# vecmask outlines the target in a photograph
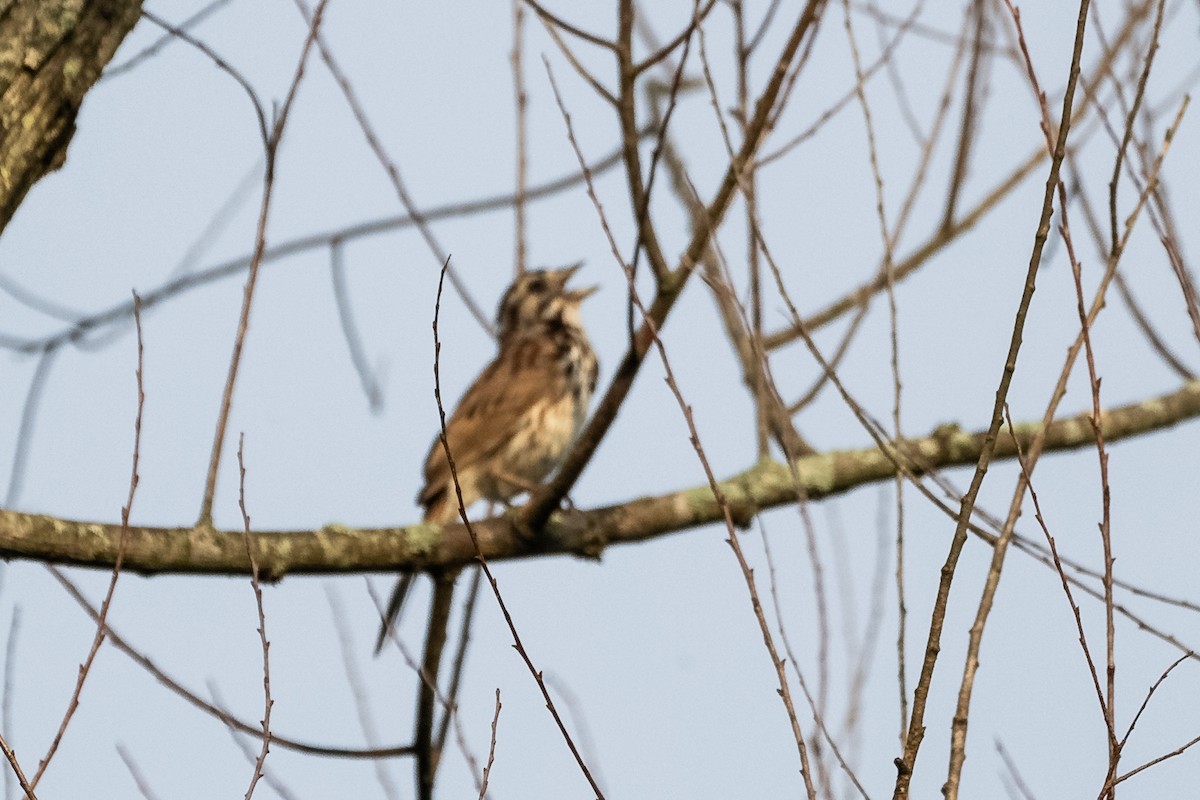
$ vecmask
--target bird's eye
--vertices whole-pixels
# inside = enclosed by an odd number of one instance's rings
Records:
[[[540,277],[533,278],[528,285],[528,290],[532,293],[539,294],[545,291],[547,287],[547,283],[544,277]]]

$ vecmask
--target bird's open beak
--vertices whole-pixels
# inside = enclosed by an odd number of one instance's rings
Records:
[[[579,302],[593,294],[599,289],[599,286],[590,286],[578,289],[575,289],[565,292],[566,296],[572,300]],[[583,262],[580,261],[565,268],[559,271],[563,276],[563,286],[583,266]]]

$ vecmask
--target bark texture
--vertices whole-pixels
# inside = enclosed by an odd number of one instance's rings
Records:
[[[141,14],[141,0],[0,0],[0,232],[5,228],[31,187],[42,177],[62,165],[75,130],[75,121],[83,99]]]

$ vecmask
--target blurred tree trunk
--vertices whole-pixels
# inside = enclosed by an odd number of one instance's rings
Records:
[[[9,0],[0,6],[0,232],[5,228],[30,188],[44,175],[62,165],[75,128],[75,119],[83,99],[141,14],[141,0]]]

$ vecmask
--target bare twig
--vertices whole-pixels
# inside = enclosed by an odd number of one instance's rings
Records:
[[[449,684],[442,701],[446,710],[434,739],[434,745],[438,752],[442,752],[446,741],[451,720],[457,720],[457,701],[466,660],[482,574],[479,569],[472,569],[467,597],[464,603]],[[473,756],[465,752],[465,743],[460,730],[459,743],[469,762],[474,762]]]
[[[591,44],[610,50],[616,49],[616,43],[582,29],[566,21],[546,9],[536,0],[524,0],[542,19],[555,27],[560,29]]]
[[[242,516],[245,538],[246,552],[251,568],[251,586],[254,594],[258,619],[258,630],[262,651],[262,661],[264,704],[261,738],[262,742],[260,751],[254,765],[254,771],[244,800],[250,800],[256,786],[263,773],[263,768],[271,740],[270,722],[273,706],[270,684],[269,642],[266,632],[265,614],[257,560],[250,535],[251,523],[247,508],[245,496],[245,482],[246,472],[244,456],[244,434],[239,437],[239,444],[237,453],[239,473],[239,496],[238,505]]]
[[[686,47],[692,36],[707,17],[709,13],[716,5],[716,0],[710,0],[700,8],[698,0],[693,0],[696,4],[688,25],[672,39],[663,45],[655,52],[638,63],[635,68],[635,74],[640,74],[671,55],[671,53],[681,45]],[[686,56],[681,57],[681,62],[686,60]]]
[[[80,668],[72,695],[58,729],[45,755],[40,761],[30,785],[36,787],[58,749],[67,728],[78,706],[84,685],[96,656],[106,637],[107,631],[106,620],[121,570],[129,528],[129,521],[133,503],[139,481],[139,469],[143,413],[145,401],[143,373],[143,359],[144,353],[141,322],[140,300],[134,293],[134,314],[137,335],[136,346],[136,386],[137,394],[131,472],[127,500],[121,511],[121,537],[107,590],[99,611],[96,630],[90,649]]]
[[[499,687],[495,691],[496,702],[491,727],[491,733],[489,741],[489,750],[486,764],[482,776],[481,786],[479,794],[479,800],[484,800],[490,775],[491,770],[494,763],[495,751],[497,740],[498,724],[501,708],[501,697]]]
[[[409,669],[416,673],[421,683],[430,693],[430,718],[426,727],[430,742],[421,741],[424,734],[418,728],[418,735],[412,746],[408,748],[408,754],[416,756],[418,763],[424,758],[430,758],[435,744],[439,757],[445,740],[447,720],[452,720],[458,747],[468,765],[470,773],[478,789],[481,784],[478,761],[466,742],[457,708],[452,697],[441,691],[428,668],[428,660],[419,661],[404,643],[396,634],[393,626],[388,629],[387,638],[395,644]],[[434,743],[432,711],[438,704],[445,710],[442,729]],[[384,617],[384,605],[368,579],[367,591],[380,619]],[[460,637],[460,647],[465,648],[465,637]],[[428,755],[421,756],[422,746]],[[473,606],[473,597],[468,606]],[[418,716],[422,709],[418,705]],[[426,660],[429,653],[427,644]]]
[[[114,78],[134,69],[155,56],[178,38],[174,33],[168,32],[157,39],[153,43],[119,64],[107,66],[97,83]],[[176,27],[181,31],[187,31],[198,25],[230,2],[230,0],[210,0],[210,2],[192,14]],[[144,15],[148,12],[143,11]]]
[[[248,96],[254,109],[259,132],[263,145],[266,146],[269,140],[268,124],[264,105],[246,76],[214,51],[209,45],[193,36],[181,27],[175,26],[153,13],[143,8],[141,12],[142,17],[165,30],[172,36],[192,46],[211,60],[216,67],[230,76]]]
[[[213,501],[227,426],[241,360],[241,355],[248,329],[252,303],[266,245],[266,230],[274,189],[278,152],[299,86],[304,76],[308,57],[317,38],[327,0],[321,0],[314,13],[285,99],[279,107],[269,131],[266,125],[264,108],[252,91],[250,93],[262,130],[265,161],[262,196],[255,236],[255,246],[246,283],[229,367],[218,415],[199,517],[200,525],[211,525]]]
[[[258,261],[264,266],[312,250],[325,250],[337,243],[342,244],[415,226],[417,221],[410,215],[403,214],[364,221],[332,230],[299,237],[268,246]],[[75,318],[70,326],[45,336],[34,338],[22,338],[0,333],[0,347],[20,354],[33,355],[54,351],[68,344],[82,345],[90,333],[132,318],[132,302],[123,302],[90,315]],[[247,271],[256,256],[252,252],[170,280],[154,289],[141,293],[143,309],[148,310],[192,290]],[[514,194],[506,193],[433,207],[422,212],[426,222],[457,218],[510,208],[517,201]],[[584,179],[582,173],[574,172],[529,188],[527,201],[543,200],[580,185]],[[593,174],[602,174],[623,162],[619,148],[589,166]],[[652,132],[649,127],[638,133],[643,139]]]
[[[814,721],[824,740],[829,746],[844,773],[864,800],[870,800],[869,796],[851,767],[824,721],[824,716],[808,688],[807,683],[800,669],[799,659],[793,650],[783,622],[784,617],[783,610],[779,595],[776,568],[765,526],[759,517],[759,526],[764,548],[764,554],[768,566],[769,590],[781,640],[784,646],[784,650],[791,662],[799,684],[804,694]],[[828,793],[830,789],[827,779],[825,788]]]
[[[647,326],[665,372],[667,383],[678,403],[690,433],[689,439],[700,461],[723,517],[729,537],[727,541],[734,552],[749,590],[751,604],[778,680],[778,691],[784,705],[797,746],[801,765],[801,773],[809,800],[815,800],[816,794],[806,745],[791,698],[784,660],[779,656],[770,627],[765,617],[751,569],[742,550],[729,505],[715,477],[699,438],[691,408],[686,402],[676,380],[655,322],[637,292],[633,267],[621,258],[618,246],[590,179],[587,184],[589,197],[592,202],[614,258],[626,277],[629,298],[640,314],[643,326]],[[553,79],[553,73],[549,72],[554,93],[564,117],[568,138],[580,163],[584,163],[570,120]]]
[[[1016,367],[1025,321],[1036,285],[1037,272],[1049,230],[1054,198],[1072,119],[1072,108],[1080,67],[1089,0],[1081,0],[1072,56],[1056,143],[1044,194],[1042,208],[1022,293],[1016,313],[1009,345],[979,460],[969,488],[963,498],[956,527],[940,578],[919,678],[913,694],[913,704],[904,751],[897,764],[897,778],[893,796],[894,800],[907,799],[913,770],[925,731],[924,716],[948,607],[950,588],[966,536],[971,514],[992,456],[1003,416],[1003,407]],[[952,792],[956,789],[953,768],[947,783]]]
[[[970,230],[1028,177],[1047,156],[1046,148],[1040,146],[948,228],[941,226],[907,256],[897,261],[894,275],[897,281],[907,278],[935,255]],[[855,309],[872,296],[885,290],[887,276],[881,271],[868,281],[802,320],[805,331],[814,331]],[[1104,75],[1109,71],[1114,60],[1131,39],[1143,14],[1149,11],[1150,3],[1132,9],[1113,45],[1091,69],[1092,75]],[[800,328],[795,324],[766,335],[763,345],[768,350],[776,349],[802,337]],[[1075,110],[1071,123],[1077,127],[1097,105],[1095,94],[1088,94]],[[1087,129],[1083,128],[1075,138],[1077,147],[1087,140]],[[1094,81],[1080,81],[1085,88]]]
[[[270,770],[265,768],[265,763],[259,763],[260,751],[256,752],[246,736],[231,726],[226,726],[226,730],[246,761],[261,772],[261,780],[283,800],[296,800],[295,794]],[[210,679],[207,683],[213,703],[219,707],[225,707],[225,702],[215,681]],[[261,732],[258,736],[252,737],[256,740],[261,739]]]
[[[1063,563],[1059,555],[1055,538],[1051,534],[1041,508],[1037,493],[1033,485],[1029,464],[1023,453],[1018,452],[1018,460],[1023,476],[1023,488],[1028,490],[1035,512],[1035,517],[1045,537],[1053,559],[1054,568],[1058,573],[1065,596],[1071,609],[1078,634],[1078,639],[1103,713],[1106,703],[1096,666],[1088,644],[1080,610],[1070,587],[1070,582],[1063,568]],[[1010,433],[1013,427],[1006,405],[1005,411]]]
[[[1129,771],[1111,780],[1111,783],[1106,783],[1106,789],[1110,789],[1116,785],[1156,765],[1182,754],[1192,747],[1200,743],[1200,736],[1197,736],[1171,751],[1152,759]]]
[[[345,72],[341,68],[318,29],[320,16],[324,3],[319,4],[316,14],[311,12],[304,0],[295,0],[296,6],[315,36],[315,43],[322,59],[343,95],[371,150],[390,181],[398,198],[429,248],[437,263],[442,265],[447,259],[447,253],[435,237],[426,217],[417,206],[402,178],[395,160],[389,156],[369,120],[365,109]],[[453,286],[472,315],[485,331],[494,336],[495,332],[489,316],[474,299],[462,278],[452,269],[449,276]]]
[[[739,177],[752,160],[768,130],[768,120],[779,99],[788,67],[813,29],[826,0],[807,0],[775,65],[770,81],[759,97],[738,154],[729,164],[717,193],[706,209],[702,225],[694,232],[669,283],[660,290],[648,309],[651,316],[637,331],[609,386],[591,417],[552,480],[532,496],[523,513],[524,522],[533,528],[540,528],[570,490],[614,420],[651,345],[652,327],[662,325],[732,202]]]
[[[1150,701],[1158,689],[1176,668],[1185,661],[1190,659],[1194,654],[1186,653],[1180,656],[1167,667],[1151,686],[1121,739],[1120,744],[1122,748],[1128,741],[1142,715],[1148,707]]]
[[[112,646],[130,658],[155,678],[158,682],[196,708],[216,718],[226,725],[251,736],[262,737],[262,727],[249,724],[210,703],[169,676],[149,658],[133,647],[110,626],[106,625],[106,636]],[[412,754],[411,746],[400,746],[370,749],[328,746],[302,741],[272,733],[272,741],[281,747],[312,755],[341,758],[372,759],[408,756]],[[91,618],[98,621],[100,612],[91,604],[74,583],[57,567],[49,564],[45,566],[50,573]]]
[[[434,348],[434,395],[438,410],[440,428],[439,439],[445,453],[453,482],[460,517],[471,539],[480,568],[487,579],[512,637],[515,648],[533,677],[546,703],[547,708],[574,759],[598,800],[603,800],[604,796],[568,731],[546,687],[541,671],[537,669],[521,640],[512,617],[500,593],[498,584],[489,567],[472,523],[467,516],[457,469],[446,433],[446,415],[441,396],[440,377],[440,353],[441,345],[438,329],[442,294],[447,271],[443,268],[438,285],[433,322]]]
[[[942,224],[943,229],[950,227],[956,217],[956,206],[958,197],[965,183],[969,170],[971,151],[976,138],[976,121],[982,110],[977,104],[985,93],[979,86],[984,79],[980,75],[985,53],[983,46],[984,34],[987,27],[986,2],[982,0],[973,0],[970,14],[974,28],[974,37],[968,67],[966,89],[963,101],[962,117],[954,165],[947,194]]]
[[[27,800],[37,800],[33,786],[28,782],[16,757],[15,753],[4,738],[0,733],[0,749],[9,763],[12,770],[16,776],[21,789],[25,792]]]
[[[888,306],[890,361],[892,380],[892,434],[895,442],[903,438],[901,421],[902,385],[899,358],[898,314],[895,289],[894,243],[900,230],[890,231],[885,206],[884,182],[880,165],[874,123],[864,87],[865,77],[853,28],[849,0],[843,0],[844,24],[855,72],[856,93],[863,116],[867,140],[869,161],[875,192],[875,207],[883,250],[883,270]],[[898,471],[895,478],[896,526],[896,569],[897,605],[899,612],[897,631],[898,679],[902,713],[907,709],[906,694],[907,681],[906,670],[907,621],[904,582],[904,476]],[[967,119],[973,110],[969,99],[964,116],[964,127],[960,148],[960,161],[956,166],[956,173],[961,169],[970,136]],[[914,198],[922,180],[924,161],[918,171],[910,198]],[[902,716],[900,734],[903,741],[907,725]],[[978,24],[982,30],[982,12]],[[974,80],[974,62],[970,81]],[[975,54],[978,61],[978,47]]]

